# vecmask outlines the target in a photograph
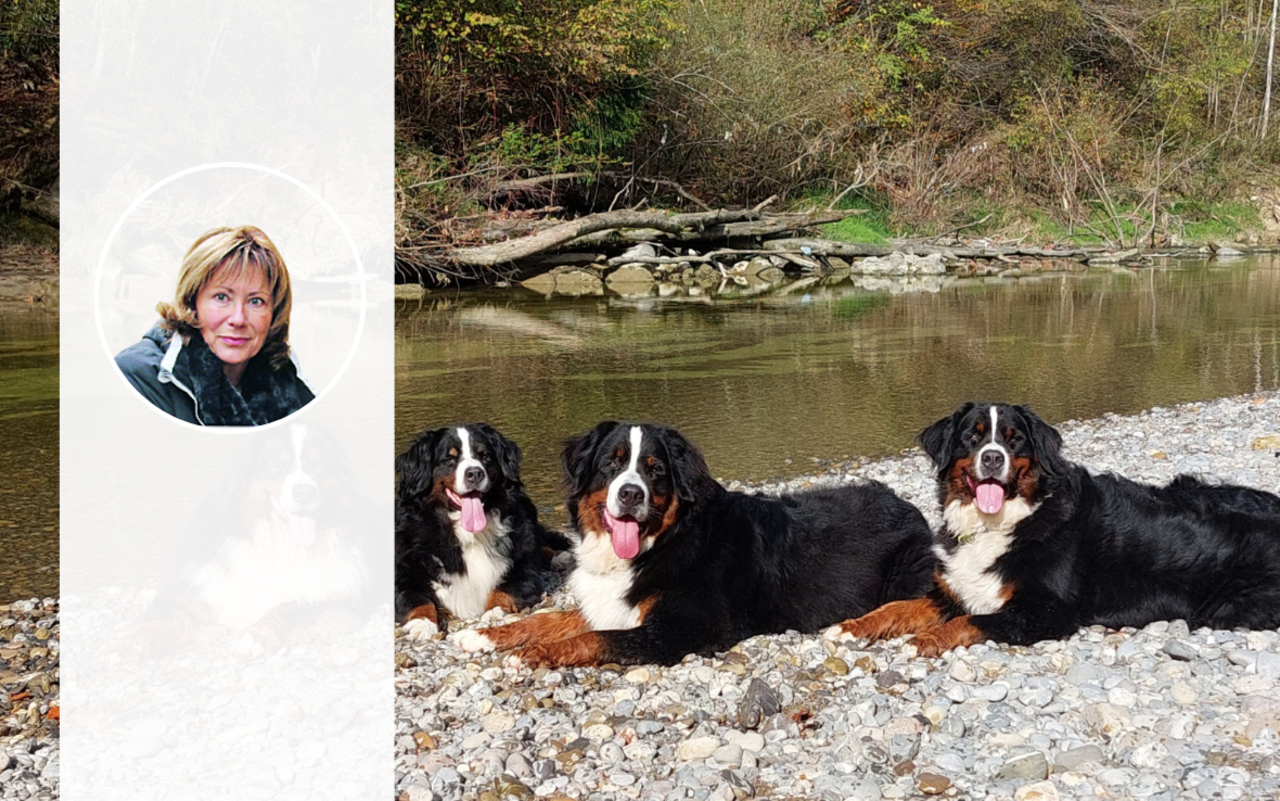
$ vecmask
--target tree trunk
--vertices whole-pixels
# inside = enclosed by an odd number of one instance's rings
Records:
[[[1274,58],[1277,21],[1277,12],[1280,0],[1273,0],[1273,4],[1270,22],[1270,37],[1268,53],[1262,120],[1261,124],[1260,139],[1265,139],[1268,129]]]

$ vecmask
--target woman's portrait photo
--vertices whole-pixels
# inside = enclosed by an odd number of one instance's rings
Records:
[[[265,232],[253,226],[212,228],[193,243],[183,259],[172,299],[156,303],[159,320],[135,343],[116,354],[115,361],[132,386],[156,407],[185,422],[206,426],[258,426],[292,415],[316,396],[301,375],[288,343],[293,290],[285,260]]]
[[[367,281],[348,231],[325,200],[304,184],[272,168],[236,163],[212,163],[182,170],[142,191],[118,220],[99,255],[95,308],[107,368],[121,380],[111,403],[121,402],[121,423],[149,425],[155,420],[177,420],[192,430],[241,430],[273,424],[323,400],[353,357],[363,327]]]

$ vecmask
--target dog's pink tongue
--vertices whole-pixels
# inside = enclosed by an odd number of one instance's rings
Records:
[[[633,559],[639,554],[639,523],[633,519],[625,520],[612,517],[606,513],[606,521],[610,530],[612,545],[616,555],[622,559]]]
[[[479,497],[462,496],[460,500],[461,504],[461,522],[465,530],[473,534],[482,531],[487,524],[483,502]]]
[[[307,547],[314,543],[315,539],[316,522],[314,518],[308,516],[288,515],[289,534],[292,541],[299,546]]]
[[[992,482],[983,482],[976,485],[975,490],[975,501],[980,511],[987,514],[997,514],[1001,509],[1005,499],[1003,484]]]

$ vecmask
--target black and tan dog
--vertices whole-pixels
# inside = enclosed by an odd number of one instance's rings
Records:
[[[824,489],[777,497],[755,496],[726,490],[712,478],[701,454],[674,429],[652,424],[605,422],[567,443],[562,457],[568,484],[568,511],[577,531],[576,565],[567,582],[579,606],[574,611],[534,614],[511,625],[458,632],[454,640],[466,650],[515,649],[519,662],[529,665],[589,665],[613,662],[673,664],[689,653],[714,653],[752,635],[793,630],[811,632],[893,600],[917,597],[929,589],[936,566],[928,525],[918,510],[881,484]]]
[[[256,433],[247,449],[229,466],[226,482],[212,491],[182,533],[183,542],[153,603],[110,649],[124,659],[146,659],[215,646],[231,635],[233,652],[255,656],[293,644],[327,642],[350,633],[375,610],[386,578],[378,575],[376,513],[359,495],[355,476],[335,438],[312,424],[291,423]]]
[[[538,524],[536,508],[526,494],[520,476],[521,453],[517,445],[488,424],[477,423],[426,430],[395,460],[398,477],[395,511],[395,616],[412,637],[433,637],[445,624],[446,614],[469,619],[497,606],[512,613],[538,602],[543,595],[545,561],[541,547],[565,544]]]
[[[919,442],[935,464],[944,523],[936,541],[941,569],[929,598],[894,603],[834,628],[827,634],[875,639],[912,633],[920,655],[932,656],[953,648],[991,640],[1014,645],[1066,637],[1082,626],[1140,627],[1157,620],[1185,619],[1191,627],[1275,629],[1280,623],[1280,496],[1239,486],[1209,484],[1188,476],[1179,476],[1165,486],[1149,486],[1110,474],[1095,475],[1061,457],[1061,435],[1025,406],[970,402],[922,431]]]

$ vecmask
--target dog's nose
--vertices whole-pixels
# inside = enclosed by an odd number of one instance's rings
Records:
[[[619,488],[617,497],[620,504],[624,509],[628,511],[642,503],[644,499],[644,490],[640,487],[634,484],[626,484]]]
[[[465,468],[464,475],[464,479],[469,488],[473,488],[478,487],[486,479],[486,474],[483,468],[476,466]]]
[[[300,505],[307,506],[311,504],[317,499],[318,495],[317,489],[314,485],[303,484],[293,487],[292,492],[294,502]]]
[[[993,473],[1001,471],[1004,465],[1004,456],[1001,452],[994,450],[988,450],[981,455],[981,465],[984,470],[989,473]]]

